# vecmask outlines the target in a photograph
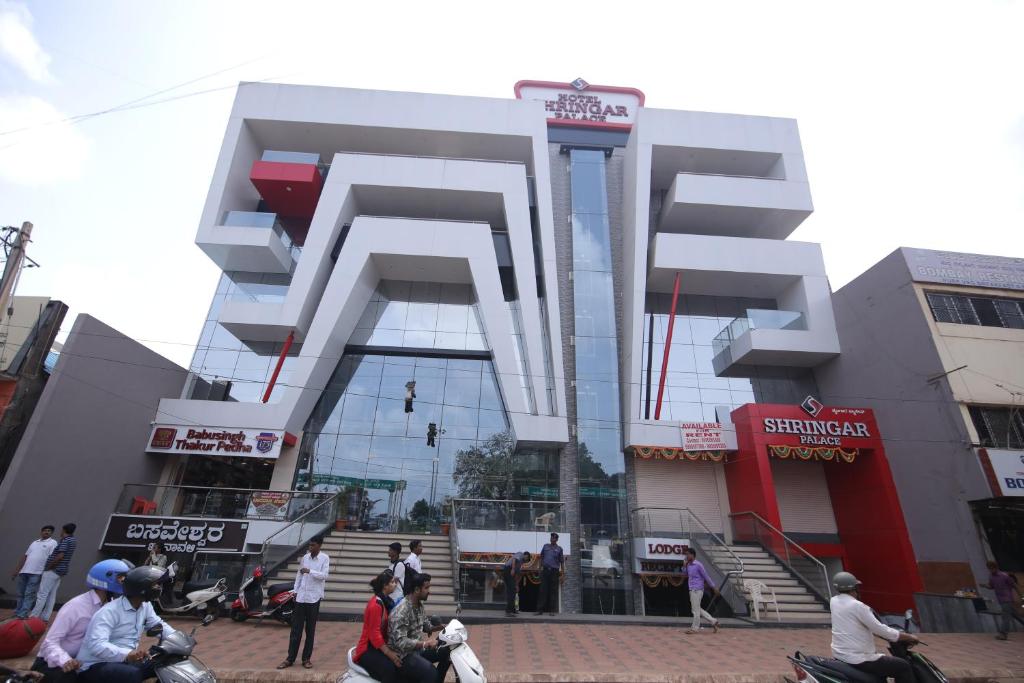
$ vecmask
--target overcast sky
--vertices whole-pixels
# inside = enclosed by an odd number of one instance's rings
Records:
[[[900,245],[1024,257],[1024,39],[1024,4],[1017,2],[704,2],[698,3],[514,2],[495,10],[495,3],[113,2],[0,2],[0,225],[36,224],[30,255],[43,265],[24,274],[18,294],[51,296],[71,306],[64,333],[77,313],[89,313],[183,365],[188,363],[219,272],[194,244],[194,236],[238,80],[258,80],[511,98],[517,79],[569,81],[580,75],[591,83],[638,87],[651,107],[793,117],[799,122],[816,211],[791,238],[822,243],[833,289],[837,289]],[[58,124],[53,122],[109,109],[167,90],[136,104],[178,99]]]

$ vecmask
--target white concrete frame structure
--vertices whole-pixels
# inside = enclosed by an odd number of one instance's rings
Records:
[[[287,272],[290,256],[270,229],[221,226],[226,211],[253,209],[260,197],[248,178],[251,165],[267,149],[317,153],[332,163],[285,301],[281,304],[226,302],[220,316],[222,325],[242,340],[282,342],[291,331],[303,344],[290,386],[277,388],[282,400],[274,404],[163,399],[156,419],[160,422],[301,431],[380,278],[473,284],[503,397],[516,440],[530,445],[559,445],[568,439],[556,276],[546,129],[542,106],[539,102],[245,83],[239,90],[197,235],[197,244],[222,267],[259,272]],[[524,342],[523,355],[535,406],[526,405],[519,384],[521,371],[513,347],[513,323],[504,302],[489,225],[497,223],[508,229]],[[536,181],[537,239],[531,229],[528,175]],[[331,261],[331,251],[347,223],[352,226],[336,264]],[[538,299],[535,248],[546,287],[545,299]],[[548,400],[547,381],[553,385],[554,402]]]
[[[624,279],[628,288],[623,297],[623,401],[625,417],[625,445],[682,446],[678,423],[640,419],[644,306],[647,292],[672,292],[675,273],[680,272],[682,294],[775,298],[779,309],[802,313],[807,330],[750,329],[730,345],[731,361],[719,374],[743,374],[743,365],[815,366],[840,352],[821,251],[817,245],[782,241],[813,211],[796,121],[788,119],[695,112],[680,112],[642,108],[626,147],[623,241]],[[657,214],[652,209],[652,198],[663,198]]]

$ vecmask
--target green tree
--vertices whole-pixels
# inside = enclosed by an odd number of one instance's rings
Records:
[[[491,436],[482,442],[461,450],[456,453],[453,477],[460,498],[504,499],[515,498],[513,475],[513,441],[511,433],[507,430]]]

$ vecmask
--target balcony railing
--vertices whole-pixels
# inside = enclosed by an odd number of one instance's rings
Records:
[[[745,317],[737,317],[715,336],[712,342],[713,355],[717,356],[728,349],[734,341],[747,332],[752,329],[797,330],[807,330],[805,315],[801,312],[765,309],[747,309]]]
[[[455,527],[464,530],[524,531],[564,532],[564,503],[553,501],[528,501],[477,499],[454,499],[453,503]]]
[[[170,486],[151,484],[124,484],[114,514],[145,514],[180,517],[292,521],[333,496],[329,493],[317,493],[305,491],[269,490],[193,486]]]
[[[252,211],[226,211],[222,223],[224,227],[238,227],[263,229],[270,228],[296,260],[301,252],[301,247],[294,244],[279,221],[276,213]]]

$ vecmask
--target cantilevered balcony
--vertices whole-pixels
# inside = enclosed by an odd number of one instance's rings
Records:
[[[713,366],[718,376],[742,376],[744,372],[743,365],[758,365],[800,367],[809,367],[833,357],[835,353],[815,351],[813,335],[809,334],[805,315],[798,311],[747,309],[745,316],[737,317],[718,333],[712,342]],[[803,334],[792,335],[792,331]]]
[[[658,223],[658,232],[683,233],[774,239],[784,239],[811,214],[813,210],[808,183],[777,178],[736,176],[687,172],[677,174],[666,195]]]
[[[247,211],[227,211],[219,222],[197,240],[197,244],[222,270],[229,271],[288,273],[292,271],[299,250],[292,243],[274,213]]]

